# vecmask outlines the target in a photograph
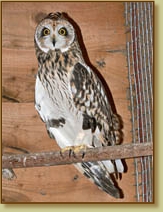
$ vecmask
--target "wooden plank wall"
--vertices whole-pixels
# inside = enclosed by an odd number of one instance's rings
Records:
[[[105,79],[111,90],[118,113],[121,115],[124,123],[124,143],[129,143],[132,141],[131,132],[130,112],[128,109],[127,91],[128,83],[127,75],[126,48],[125,22],[124,17],[124,7],[123,3],[105,2],[90,3],[84,2],[75,3],[71,2],[66,3],[58,2],[23,2],[2,2],[2,89],[3,93],[2,116],[2,131],[3,153],[9,153],[26,151],[31,152],[38,152],[58,149],[57,145],[48,136],[44,125],[41,121],[34,107],[34,98],[35,76],[37,72],[37,63],[33,41],[34,31],[39,20],[50,12],[59,11],[67,12],[75,21],[79,26],[81,30],[84,42],[90,61],[99,71]],[[134,172],[133,160],[126,160],[128,170],[118,182],[124,193],[124,199],[117,200],[111,197],[99,189],[76,170],[73,165],[51,167],[20,169],[14,169],[18,178],[11,181],[3,180],[3,188],[2,199],[4,203],[11,202],[111,202],[126,202],[135,201]]]

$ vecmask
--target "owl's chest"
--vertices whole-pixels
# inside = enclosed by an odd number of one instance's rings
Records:
[[[63,90],[61,94],[61,90],[65,89],[69,89],[67,85],[61,85],[60,82],[55,84],[54,85],[49,87],[49,85],[43,84],[39,77],[37,76],[35,88],[35,107],[44,122],[47,123],[51,120],[65,120],[60,124],[62,125],[54,126],[50,126],[48,130],[52,134],[53,134],[58,144],[62,149],[66,146],[71,146],[78,145],[79,141],[83,142],[84,138],[87,142],[87,140],[91,141],[91,130],[84,131],[82,128],[83,124],[83,117],[82,112],[78,111],[75,106],[72,99],[71,94],[72,96],[71,92],[63,92]],[[63,86],[66,86],[66,87],[63,88]]]
[[[71,91],[69,84],[69,82],[67,78],[62,76],[62,77],[56,74],[56,76],[55,77],[47,76],[43,78],[41,78],[37,76],[36,80],[35,91],[35,106],[41,117],[45,122],[52,117],[58,118],[67,116],[68,113],[70,113],[73,107],[73,103]]]

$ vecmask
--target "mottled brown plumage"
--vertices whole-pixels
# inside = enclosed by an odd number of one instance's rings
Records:
[[[45,123],[49,134],[51,138],[55,138],[59,146],[62,148],[69,146],[85,145],[92,148],[107,145],[116,145],[121,140],[121,128],[118,116],[114,114],[108,100],[105,89],[97,76],[89,66],[85,62],[83,58],[81,49],[78,42],[74,27],[61,13],[52,13],[40,22],[36,29],[35,40],[36,55],[38,60],[38,73],[36,81],[35,98],[36,103],[35,106],[42,119]],[[120,190],[114,183],[112,173],[117,172],[123,172],[123,166],[120,160],[112,161],[103,161],[75,164],[79,169],[96,184],[105,191],[115,197],[121,197],[122,192]]]

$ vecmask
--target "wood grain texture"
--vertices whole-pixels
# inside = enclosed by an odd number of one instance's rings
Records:
[[[57,11],[63,11],[68,13],[80,27],[82,33],[83,39],[91,64],[97,68],[104,78],[109,86],[118,112],[122,117],[124,124],[123,130],[125,143],[129,143],[132,141],[131,132],[130,112],[128,109],[127,90],[128,86],[126,55],[126,39],[124,23],[124,7],[123,3],[105,2],[95,2],[91,3],[81,2],[76,3],[72,2],[9,2],[2,2],[2,87],[3,102],[2,109],[2,133],[3,151],[11,154],[14,152],[37,152],[53,150],[57,150],[58,148],[54,141],[48,137],[45,127],[34,108],[34,98],[35,76],[37,72],[37,63],[33,40],[35,28],[37,24],[47,13]],[[135,201],[134,174],[133,159],[127,160],[128,172],[124,174],[119,183],[125,194],[125,198],[121,200],[116,200],[98,189],[98,188],[78,172],[72,165],[68,165],[56,167],[20,169],[20,170],[14,169],[18,179],[11,181],[3,180],[3,202],[89,202],[124,202]]]

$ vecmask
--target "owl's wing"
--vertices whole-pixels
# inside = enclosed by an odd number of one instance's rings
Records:
[[[117,133],[120,129],[118,118],[112,111],[111,107],[109,103],[104,89],[98,77],[94,74],[90,68],[78,62],[74,67],[71,78],[71,89],[75,106],[78,110],[82,111],[83,115],[83,130],[91,129],[93,134],[97,137],[92,144],[92,147],[96,147],[104,145],[115,145],[117,141],[118,133]],[[117,183],[115,183],[115,179],[112,173],[115,172],[123,172],[124,170],[121,160],[111,161],[109,160],[107,161],[87,162],[79,163],[75,165],[81,172],[90,179],[103,190],[113,196],[118,198],[123,196],[121,190],[117,187]]]
[[[81,64],[82,63],[77,63],[74,67],[71,78],[71,87],[73,98],[75,105],[78,110],[82,111],[83,115],[83,129],[87,129],[91,128],[93,133],[98,127],[98,129],[102,135],[103,136],[102,145],[106,146],[109,145],[114,145],[119,142],[120,138],[120,131],[121,129],[119,119],[117,115],[113,113],[107,97],[106,93],[102,84],[98,77],[94,74],[90,68]]]

